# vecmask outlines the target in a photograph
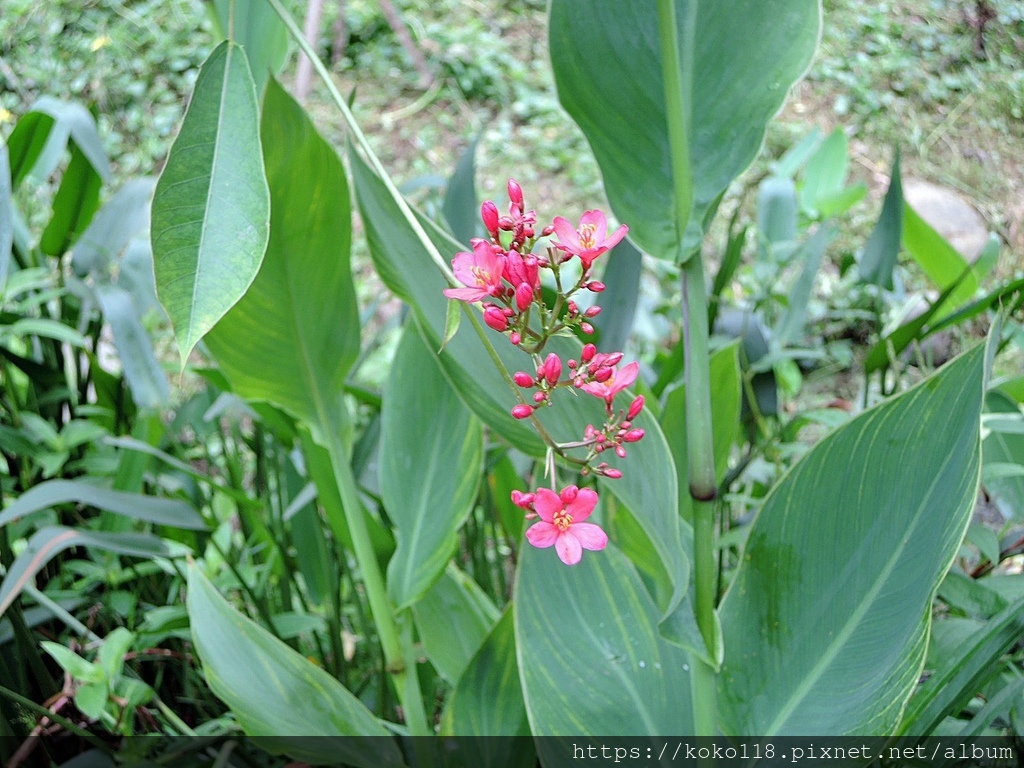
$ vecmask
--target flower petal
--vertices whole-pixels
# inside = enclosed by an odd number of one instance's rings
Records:
[[[574,565],[580,562],[582,555],[582,547],[580,542],[573,533],[571,528],[558,536],[555,545],[558,556],[566,565]]]
[[[590,523],[578,523],[571,525],[569,531],[576,537],[583,549],[594,550],[602,550],[608,545],[608,538],[606,534],[598,525]]]
[[[561,511],[564,507],[562,502],[558,495],[549,489],[545,488],[539,488],[536,493],[534,508],[543,521],[550,523],[557,512]]]
[[[616,231],[605,240],[603,244],[608,248],[612,248],[621,241],[628,231],[628,225],[621,225]]]
[[[581,522],[591,515],[598,501],[598,494],[593,490],[589,488],[584,488],[579,490],[574,500],[566,505],[566,511],[572,518],[575,524]]]
[[[607,219],[603,212],[599,210],[588,210],[581,216],[579,229],[582,231],[587,224],[593,225],[595,233],[595,239],[599,244],[604,239],[607,233]]]
[[[639,363],[635,361],[630,363],[622,368],[618,369],[613,377],[608,383],[610,383],[610,393],[614,394],[624,389],[630,385],[636,380],[639,369]]]
[[[472,270],[477,263],[474,254],[466,252],[458,252],[452,260],[453,271],[457,279],[465,285],[470,286],[476,286],[476,281],[475,276]]]
[[[554,545],[560,534],[559,530],[552,524],[548,522],[541,521],[532,525],[526,532],[526,537],[530,544],[539,548],[545,548]]]
[[[553,219],[553,228],[560,242],[568,252],[578,253],[582,248],[578,232],[569,221],[562,217],[558,216]]]
[[[466,301],[471,303],[480,301],[490,295],[487,291],[472,287],[466,287],[464,288],[450,288],[443,291],[444,295],[449,298]]]

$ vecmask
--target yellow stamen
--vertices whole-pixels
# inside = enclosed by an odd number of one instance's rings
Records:
[[[564,532],[571,526],[573,521],[571,516],[565,510],[561,510],[553,514],[552,523],[559,531]]]
[[[591,249],[596,246],[595,233],[595,225],[591,224],[584,224],[579,233],[581,244],[585,249]]]

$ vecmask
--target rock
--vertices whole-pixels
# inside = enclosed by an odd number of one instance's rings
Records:
[[[953,245],[968,262],[974,263],[988,239],[988,229],[984,220],[974,207],[956,191],[920,179],[906,178],[903,182],[903,193],[906,201],[928,224]]]

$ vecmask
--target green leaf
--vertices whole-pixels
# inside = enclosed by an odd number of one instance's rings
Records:
[[[108,512],[151,523],[192,530],[206,530],[208,526],[192,506],[182,501],[143,495],[99,487],[80,480],[51,480],[34,486],[20,496],[0,513],[0,526],[6,525],[29,514],[63,504],[74,503],[89,505]]]
[[[384,386],[379,467],[379,480],[384,506],[395,527],[398,546],[387,568],[387,592],[398,610],[416,602],[441,575],[458,546],[457,531],[475,504],[483,462],[483,437],[481,425],[446,382],[433,349],[429,348],[414,326],[407,323]]]
[[[944,718],[976,694],[986,680],[998,673],[997,660],[1019,641],[1024,628],[1024,598],[1009,606],[986,623],[958,646],[959,654],[944,666],[934,671],[911,699],[899,729],[894,731],[897,735],[912,734],[922,736],[930,735]]]
[[[344,431],[347,415],[343,389],[345,378],[359,350],[359,318],[350,269],[351,215],[349,192],[343,166],[333,149],[319,136],[304,110],[272,79],[265,95],[262,129],[267,177],[271,196],[270,244],[257,277],[243,298],[221,320],[207,339],[209,348],[230,381],[234,391],[247,399],[271,402],[308,425],[322,444],[322,430]]]
[[[82,276],[103,270],[125,250],[134,236],[148,228],[150,216],[150,204],[154,189],[154,181],[148,177],[129,180],[105,203],[76,242],[72,256],[72,267],[77,275]]]
[[[810,158],[804,170],[802,186],[800,192],[800,206],[811,217],[821,216],[821,201],[830,199],[841,192],[845,183],[849,166],[849,156],[846,136],[843,128],[836,128],[821,144]]]
[[[258,272],[267,246],[270,202],[260,146],[257,99],[255,87],[244,55],[236,44],[226,42],[219,45],[201,67],[187,112],[156,187],[153,203],[151,235],[157,291],[175,329],[182,366],[195,345],[246,292]]]
[[[73,529],[61,526],[47,526],[36,531],[8,569],[0,588],[0,617],[2,615],[39,570],[57,554],[72,547],[81,546],[91,547],[118,554],[147,558],[171,556],[172,552],[164,541],[149,534],[96,532]]]
[[[323,738],[296,740],[282,743],[280,748],[297,759],[320,763],[348,763],[369,768],[402,764],[395,743],[388,739],[356,740],[345,736],[389,736],[388,732],[354,695],[329,674],[256,624],[233,609],[194,563],[189,568],[187,605],[194,643],[210,688],[232,711],[245,732],[251,736],[279,737],[298,736]]]
[[[863,249],[860,259],[859,272],[861,280],[891,290],[893,286],[892,273],[896,265],[904,223],[904,207],[900,167],[900,153],[897,147],[893,163],[890,180],[879,218]]]
[[[41,641],[40,645],[60,666],[64,670],[76,680],[84,682],[103,682],[106,678],[104,670],[100,665],[88,661],[70,649],[57,643],[48,641]]]
[[[234,41],[245,51],[258,93],[262,92],[269,77],[276,76],[284,66],[289,49],[289,39],[287,30],[272,6],[265,0],[214,0],[212,5],[222,38]]]
[[[512,607],[509,605],[471,661],[449,697],[442,716],[440,730],[444,736],[526,736],[530,734],[520,682],[519,666],[517,661]],[[506,762],[500,760],[501,755],[490,755],[488,760],[481,759],[477,764],[489,766],[512,765],[534,766],[536,761],[533,750],[517,750],[505,751]],[[471,745],[487,750],[489,739],[468,739]],[[511,759],[516,756],[521,757],[522,761]]]
[[[625,348],[633,326],[640,289],[640,282],[643,269],[642,254],[625,238],[609,252],[602,277],[607,289],[599,295],[599,305],[602,309],[597,330],[601,349],[609,351],[621,351]]]
[[[757,226],[758,238],[758,260],[769,261],[774,247],[792,243],[796,236],[798,211],[795,185],[789,178],[770,177],[762,181],[758,189]]]
[[[600,552],[587,552],[578,566],[566,567],[551,550],[539,550],[527,545],[521,550],[515,598],[515,626],[521,682],[531,729],[535,736],[640,735],[693,732],[688,654],[658,636],[659,613],[630,563],[613,545]],[[540,740],[539,745],[543,764],[564,765],[565,753],[557,754],[559,740]]]
[[[448,301],[443,294],[446,282],[405,220],[384,185],[355,153],[350,154],[359,205],[376,269],[389,288],[412,307],[420,329],[431,347],[438,350],[444,329]],[[682,547],[674,466],[667,443],[648,408],[634,420],[634,426],[645,430],[645,439],[631,445],[626,461],[609,458],[609,463],[621,468],[625,476],[600,487],[615,494],[634,513],[663,560],[676,588],[670,603],[681,601],[689,565]],[[545,445],[528,424],[510,417],[510,408],[516,403],[514,391],[495,365],[475,331],[465,323],[462,331],[446,346],[439,359],[446,376],[460,398],[497,435],[537,459],[545,455]],[[579,440],[585,425],[603,423],[603,401],[589,396],[558,393],[556,406],[538,410],[538,418],[556,441]],[[530,366],[531,359],[491,330],[484,329],[507,370],[513,372]],[[461,247],[423,217],[419,220],[442,253],[454,255]],[[553,338],[547,347],[565,359],[579,356],[581,347],[576,339]],[[660,606],[667,614],[674,605]],[[619,396],[628,404],[627,395]]]
[[[831,240],[835,237],[836,228],[824,222],[802,245],[795,258],[802,258],[804,263],[800,273],[790,291],[788,305],[776,324],[773,341],[780,348],[797,341],[803,332],[808,305],[825,250]]]
[[[979,432],[985,348],[980,344],[912,389],[851,420],[814,446],[770,492],[751,528],[741,564],[720,608],[726,655],[719,686],[722,723],[726,733],[768,736],[791,734],[885,734],[893,731],[917,682],[927,642],[931,602],[939,582],[956,554],[974,506],[980,467]],[[907,472],[907,456],[914,456],[913,472]]]
[[[666,260],[690,253],[702,236],[702,226],[732,180],[753,161],[761,147],[766,125],[782,104],[790,86],[806,70],[817,45],[820,27],[820,4],[815,0],[781,0],[770,3],[751,3],[738,0],[692,3],[694,26],[687,29],[688,12],[678,11],[679,40],[693,43],[679,53],[685,67],[684,81],[693,204],[683,244],[677,239],[656,3],[625,3],[620,0],[553,0],[550,6],[549,47],[559,99],[586,136],[602,170],[607,196],[618,219],[630,226],[630,237],[644,252]]]
[[[903,227],[902,240],[905,248],[936,286],[943,291],[955,285],[956,289],[944,302],[940,315],[958,307],[973,296],[978,288],[980,280],[979,275],[956,249],[906,203],[903,208]]]
[[[106,635],[97,656],[97,661],[104,671],[108,680],[113,681],[121,674],[125,655],[130,649],[135,637],[134,633],[123,627],[117,627]]]
[[[479,586],[467,575],[451,565],[412,608],[419,634],[428,658],[442,676],[452,684],[459,679],[498,618],[498,612]]]
[[[99,719],[104,711],[109,695],[108,682],[102,682],[88,683],[78,688],[74,696],[75,705],[85,716],[91,719]]]
[[[983,456],[983,463],[985,467],[1000,463],[1016,465],[1024,465],[1024,435],[1005,432],[991,431],[982,444]],[[1024,517],[1024,478],[1018,475],[993,478],[983,477],[985,488],[992,495],[1008,517],[1017,518]],[[992,413],[1020,414],[1020,408],[1016,402],[999,391],[990,391],[986,396],[986,411]]]
[[[481,231],[479,203],[475,187],[475,154],[479,139],[479,135],[470,144],[461,156],[451,177],[448,181],[442,208],[442,213],[456,241],[467,244],[467,249],[471,238],[479,236]]]
[[[14,205],[10,171],[8,147],[0,141],[0,295],[2,295],[6,285],[13,253],[14,233]]]
[[[81,104],[64,102],[49,96],[43,96],[34,103],[29,112],[19,122],[10,138],[13,188],[17,188],[23,179],[30,173],[39,181],[47,179],[58,166],[69,140],[79,149],[96,173],[105,181],[110,177],[109,163],[92,114]]]
[[[53,201],[53,214],[42,234],[39,247],[42,252],[52,256],[59,256],[69,249],[88,226],[99,205],[99,197],[102,179],[79,148],[73,144],[70,160]]]
[[[119,354],[123,372],[135,402],[140,408],[156,408],[167,404],[170,398],[170,388],[167,377],[154,352],[153,343],[142,322],[142,312],[129,292],[117,285],[98,282],[94,292],[102,310],[104,319],[110,326],[114,344]]]

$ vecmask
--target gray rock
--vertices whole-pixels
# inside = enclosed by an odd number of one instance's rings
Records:
[[[988,239],[988,229],[984,220],[975,208],[959,193],[951,189],[919,179],[907,178],[903,180],[903,191],[906,202],[933,228],[955,247],[968,262],[974,263]]]

